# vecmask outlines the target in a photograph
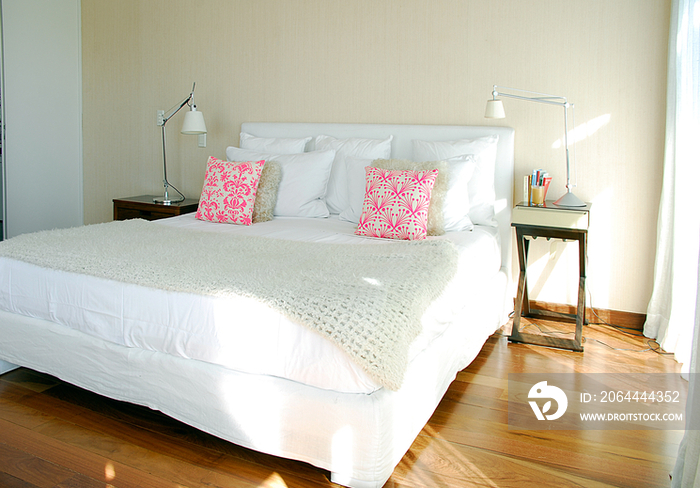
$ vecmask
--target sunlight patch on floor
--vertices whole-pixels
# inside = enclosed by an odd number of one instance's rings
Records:
[[[116,476],[116,472],[114,466],[111,462],[107,462],[105,465],[105,470],[104,468],[105,475],[105,479],[108,483],[109,482],[114,480]]]
[[[261,488],[286,488],[288,486],[279,473],[273,472],[270,476],[263,481],[259,486]]]
[[[460,466],[462,471],[461,477],[468,476],[469,481],[478,486],[496,488],[500,486],[471,461],[452,446],[450,442],[445,440],[432,426],[426,425],[423,430],[431,437],[445,442],[434,442],[430,444],[435,453],[443,459],[449,460],[450,464],[454,464]]]

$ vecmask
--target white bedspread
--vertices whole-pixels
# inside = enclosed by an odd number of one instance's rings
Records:
[[[1,259],[0,264],[0,308],[12,312],[45,319],[77,329],[116,343],[211,362],[239,371],[283,377],[322,388],[348,392],[370,392],[380,387],[346,353],[314,331],[299,325],[259,302],[228,297],[216,297],[162,290],[54,270],[49,270],[11,259]],[[410,347],[409,360],[443,331],[447,324],[462,313],[460,297],[484,279],[496,273],[500,266],[500,253],[494,231],[477,227],[475,231],[447,235],[460,249],[458,272],[443,294],[422,317],[423,331]],[[158,221],[162,225],[205,229],[210,232],[265,236],[285,239],[333,243],[355,243],[363,245],[382,245],[388,241],[354,237],[354,225],[332,219],[278,219],[249,227],[204,223],[189,215]]]

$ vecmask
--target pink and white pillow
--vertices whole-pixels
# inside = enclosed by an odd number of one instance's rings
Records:
[[[265,161],[232,162],[210,157],[208,161],[203,188],[195,218],[202,220],[220,223],[230,223],[242,225],[251,225],[255,199],[258,185]]]
[[[416,171],[408,170],[404,171],[390,170],[366,166],[366,188],[362,211],[355,234],[364,236],[408,240],[426,239],[428,223],[428,212],[432,189],[438,176],[438,170]]]

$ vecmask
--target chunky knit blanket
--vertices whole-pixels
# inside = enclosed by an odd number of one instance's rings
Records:
[[[317,331],[342,348],[379,384],[394,390],[400,387],[407,367],[409,346],[421,329],[421,317],[431,302],[438,297],[456,269],[457,251],[451,243],[439,239],[414,242],[366,243],[355,245],[308,243],[258,237],[245,237],[170,227],[140,220],[131,220],[22,235],[0,243],[0,255],[45,267],[166,290],[216,296],[241,295],[259,300],[296,322]]]

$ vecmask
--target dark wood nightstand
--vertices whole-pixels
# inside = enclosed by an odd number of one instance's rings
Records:
[[[114,220],[122,220],[138,218],[149,220],[155,220],[179,215],[196,211],[199,203],[198,199],[185,199],[184,201],[167,205],[153,202],[154,195],[143,195],[134,197],[122,198],[113,200],[114,210]]]
[[[520,273],[516,298],[512,332],[509,338],[510,342],[519,342],[574,350],[579,352],[583,351],[582,338],[582,327],[585,321],[585,294],[587,239],[591,204],[581,207],[558,207],[551,201],[547,201],[543,207],[528,206],[526,202],[522,202],[513,209],[512,224],[516,231],[516,236]],[[539,237],[548,239],[576,240],[579,244],[579,280],[577,314],[570,314],[530,308],[527,285],[527,261],[529,245],[529,239]],[[557,319],[574,319],[576,324],[574,340],[542,335],[520,333],[521,316]]]

